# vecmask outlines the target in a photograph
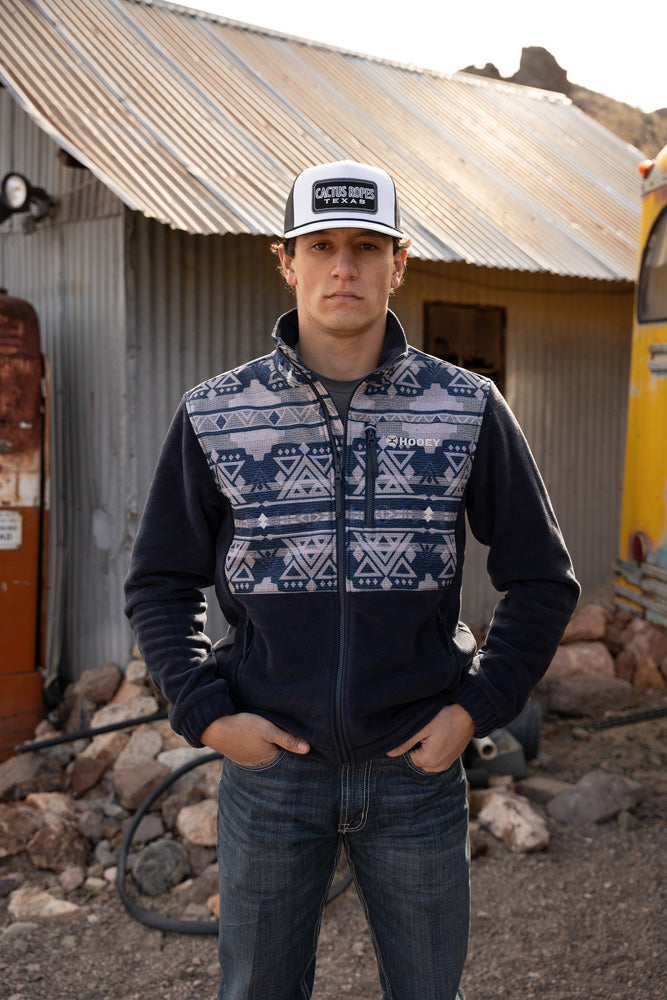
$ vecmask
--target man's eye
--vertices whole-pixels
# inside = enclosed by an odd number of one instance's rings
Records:
[[[361,246],[364,251],[373,251],[377,249],[377,244],[370,242],[364,242]]]

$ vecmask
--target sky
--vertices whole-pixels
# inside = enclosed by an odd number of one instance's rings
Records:
[[[504,77],[518,71],[522,47],[540,46],[548,50],[567,73],[569,81],[650,112],[667,106],[667,73],[665,67],[665,32],[667,13],[660,3],[644,8],[622,5],[622,15],[617,5],[591,0],[459,0],[302,0],[189,0],[175,0],[185,6],[220,14],[224,17],[366,54],[449,73],[474,65],[480,67],[492,62]]]

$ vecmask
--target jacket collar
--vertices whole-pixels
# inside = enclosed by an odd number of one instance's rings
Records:
[[[301,359],[296,350],[296,345],[298,341],[298,313],[296,307],[280,316],[276,323],[271,336],[276,344],[277,355],[276,359],[279,364],[286,362],[289,367],[305,375],[312,376],[310,370]],[[379,372],[385,370],[407,355],[408,347],[406,336],[398,319],[392,311],[388,309],[386,334],[378,366],[374,371]]]

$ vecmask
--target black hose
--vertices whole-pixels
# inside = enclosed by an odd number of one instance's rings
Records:
[[[159,930],[193,934],[218,934],[218,921],[183,921],[164,916],[141,906],[128,896],[125,884],[127,855],[135,832],[141,820],[155,800],[175,781],[196,766],[218,759],[223,759],[221,754],[214,751],[195,758],[174,771],[153,790],[138,809],[126,831],[119,851],[116,881],[118,892],[127,910],[134,918],[147,925]],[[326,901],[326,906],[351,884],[352,877],[349,871],[343,877],[330,891]]]
[[[580,728],[596,730],[608,728],[645,721],[651,719],[667,716],[667,707],[649,710],[623,716],[616,716],[609,718],[581,724]]]
[[[126,859],[135,832],[141,820],[153,803],[172,783],[198,765],[221,758],[220,753],[212,752],[195,758],[175,770],[150,793],[136,812],[126,831],[119,851],[116,882],[119,894],[128,912],[136,919],[149,926],[160,930],[194,934],[211,934],[218,933],[218,921],[180,921],[156,913],[141,906],[130,898],[125,888],[126,868]]]
[[[15,753],[19,754],[43,749],[64,743],[86,738],[91,738],[97,735],[151,722],[163,720],[168,718],[168,711],[159,711],[149,715],[108,724],[100,727],[82,730],[72,733],[63,734],[43,740],[20,745],[15,748]]]

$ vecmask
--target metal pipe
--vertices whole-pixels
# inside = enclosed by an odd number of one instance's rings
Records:
[[[497,756],[498,752],[497,744],[488,736],[487,737],[477,738],[473,737],[472,741],[475,751],[480,758],[488,760]]]

